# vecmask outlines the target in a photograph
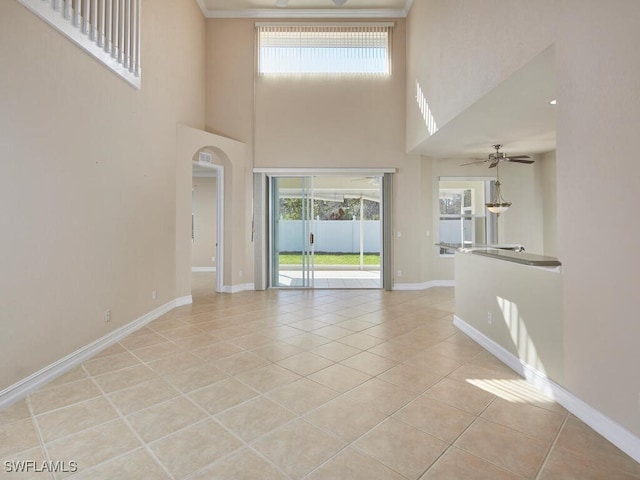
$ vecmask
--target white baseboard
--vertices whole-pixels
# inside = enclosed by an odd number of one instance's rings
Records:
[[[500,345],[458,317],[454,315],[454,325],[496,357],[523,377],[536,388],[556,401],[570,412],[635,460],[640,463],[640,438],[635,435],[558,384],[536,369],[523,362],[517,357]]]
[[[193,272],[216,272],[216,267],[192,267],[191,270]]]
[[[178,306],[185,305],[191,302],[191,296],[173,300],[151,311],[128,324],[121,327],[49,365],[14,384],[0,391],[0,411],[62,374],[79,365],[84,361],[92,357],[104,349],[116,343],[125,337]]]
[[[175,307],[178,307],[191,304],[193,303],[192,295],[187,295],[189,296],[180,297],[174,300],[175,304]]]
[[[255,286],[254,283],[245,283],[247,284],[227,285],[223,286],[223,293],[236,293],[244,291],[253,290],[255,290]]]
[[[433,280],[429,281],[420,283],[397,283],[393,285],[393,290],[406,291],[412,291],[423,290],[438,287],[455,287],[455,280]]]

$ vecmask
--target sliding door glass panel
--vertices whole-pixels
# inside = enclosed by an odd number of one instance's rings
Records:
[[[313,177],[271,177],[271,266],[271,287],[286,287],[313,288],[314,256],[313,209]]]

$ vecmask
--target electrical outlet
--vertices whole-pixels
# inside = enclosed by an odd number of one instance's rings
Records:
[[[397,277],[402,277],[402,270],[398,270],[397,273]]]
[[[153,290],[151,296],[152,300],[156,300],[157,296],[157,294],[156,290]]]
[[[239,277],[242,278],[243,276],[243,272],[241,269],[239,272]]]
[[[487,321],[489,325],[492,325],[493,321],[493,316],[492,312],[488,312],[487,315]]]
[[[213,257],[212,255],[211,260],[213,264],[216,260],[216,257],[214,256]]]
[[[401,231],[397,231],[397,236],[399,239],[402,235]]]
[[[426,233],[426,237],[430,237],[431,235],[431,234],[430,230],[427,230]]]
[[[111,321],[111,313],[110,309],[108,309],[104,311],[104,322],[107,323]]]

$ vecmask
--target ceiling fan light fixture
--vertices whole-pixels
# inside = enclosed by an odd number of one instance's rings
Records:
[[[278,7],[283,8],[288,6],[289,2],[289,0],[276,0],[276,7]]]
[[[501,184],[498,178],[495,184],[495,188],[492,200],[491,202],[485,204],[485,205],[489,211],[497,215],[505,212],[509,209],[512,204],[511,202],[507,202],[501,195]]]
[[[337,6],[343,6],[346,2],[348,0],[333,0],[333,3]]]

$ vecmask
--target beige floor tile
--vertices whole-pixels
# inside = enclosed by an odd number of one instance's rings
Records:
[[[338,364],[335,364],[308,376],[309,379],[313,380],[341,393],[345,392],[363,383],[372,377],[355,369]]]
[[[404,364],[400,364],[390,369],[378,376],[380,379],[414,392],[421,393],[442,379],[442,376],[432,373],[426,372],[418,368]]]
[[[569,416],[560,434],[554,447],[560,454],[566,452],[580,457],[582,462],[595,468],[604,465],[610,466],[627,473],[640,477],[640,464],[627,455],[605,439],[591,428],[573,416]]]
[[[139,441],[124,423],[120,419],[115,421],[92,428],[60,439],[46,444],[51,461],[77,461],[78,471],[84,471],[103,462],[116,457],[140,447]]]
[[[40,445],[40,441],[33,422],[32,418],[27,418],[0,425],[0,458],[15,454],[22,451],[31,449]]]
[[[512,370],[504,365],[497,367],[489,368],[473,364],[472,361],[462,365],[447,376],[452,379],[464,381],[468,379],[504,380],[522,380],[522,377]]]
[[[370,322],[363,320],[360,318],[352,318],[354,319],[349,319],[335,324],[335,326],[347,329],[353,332],[362,332],[376,325],[375,323]],[[374,336],[378,338],[378,336]]]
[[[139,364],[134,366],[118,370],[95,376],[94,380],[104,392],[108,393],[134,386],[138,384],[157,379],[159,376],[145,365]]]
[[[198,407],[184,397],[178,397],[159,404],[158,404],[130,415],[126,419],[145,442],[151,442],[195,423],[206,417],[206,414]]]
[[[79,380],[84,379],[88,377],[88,375],[82,366],[80,365],[64,373],[48,383],[41,388],[41,390],[65,384]],[[108,350],[115,347],[120,347],[122,352],[117,352],[120,353],[125,352],[124,348],[117,344],[115,344],[105,350]]]
[[[323,357],[322,357],[309,352],[303,352],[287,358],[276,363],[277,364],[300,375],[305,376],[325,368],[335,363]]]
[[[454,360],[465,361],[469,361],[476,355],[482,351],[482,349],[479,345],[471,346],[462,345],[448,342],[441,342],[428,348],[426,351],[450,358]]]
[[[543,442],[551,443],[554,439],[562,426],[565,416],[561,414],[556,413],[522,402],[515,403],[498,398],[481,414],[482,418],[511,428]]]
[[[301,377],[294,373],[275,364],[271,364],[266,366],[245,372],[236,376],[237,379],[260,392],[264,393],[279,387],[286,385],[295,381]]]
[[[191,325],[184,325],[176,328],[166,329],[162,330],[161,335],[167,339],[174,341],[194,336],[202,335],[203,331],[196,327]]]
[[[304,420],[297,420],[274,431],[258,440],[254,446],[258,451],[288,475],[295,479],[299,479],[306,475],[345,446],[344,442],[333,436],[320,430]]]
[[[374,409],[388,415],[392,414],[416,398],[418,394],[384,381],[378,377],[369,380],[349,391],[346,395],[365,404],[369,405]]]
[[[299,335],[287,338],[282,340],[286,343],[293,345],[305,350],[310,350],[330,342],[330,340],[322,336],[311,333],[306,332]]]
[[[358,451],[352,448],[347,448],[331,459],[309,475],[305,480],[406,480],[404,477],[373,458]]]
[[[151,444],[150,448],[164,467],[177,479],[182,479],[241,447],[242,443],[213,420],[208,420],[182,430]]]
[[[362,351],[355,348],[335,341],[330,343],[320,346],[311,350],[311,352],[315,354],[336,362],[342,361],[359,353]]]
[[[339,395],[338,393],[322,385],[307,379],[302,378],[294,382],[271,391],[266,395],[271,399],[279,403],[295,413],[301,415],[322,405]]]
[[[221,370],[229,375],[237,375],[243,372],[264,366],[269,364],[270,362],[252,353],[244,351],[236,354],[219,359],[211,363]]]
[[[356,442],[354,446],[380,461],[393,470],[400,473],[408,478],[418,478],[447,448],[448,444],[434,437],[394,419],[390,418],[375,428]]]
[[[313,334],[322,336],[331,340],[337,340],[346,336],[353,334],[353,331],[346,328],[344,328],[334,325],[330,325],[314,330],[313,329]]]
[[[37,391],[29,395],[29,400],[34,413],[38,414],[80,402],[103,395],[90,378],[81,380],[43,390]]]
[[[341,364],[361,371],[369,375],[378,375],[388,370],[397,364],[395,361],[367,352],[362,352],[358,354],[342,361]]]
[[[130,479],[161,480],[169,480],[170,476],[149,454],[145,449],[138,449],[137,450],[101,464],[87,470],[79,470],[77,475],[73,476],[74,480],[99,480]]]
[[[149,362],[148,365],[153,371],[160,375],[165,375],[182,371],[191,367],[198,366],[204,364],[205,360],[187,352],[180,352],[155,361]]]
[[[190,393],[188,394],[190,398],[210,414],[214,415],[225,410],[236,406],[260,394],[234,378],[230,378]]]
[[[346,441],[351,442],[367,432],[386,418],[386,414],[370,408],[370,404],[363,403],[343,395],[329,402],[306,416],[306,419],[323,430],[329,431]]]
[[[154,345],[161,343],[166,342],[166,338],[152,331],[151,330],[148,334],[140,335],[129,336],[121,340],[120,344],[129,350],[134,350]]]
[[[476,418],[476,416],[463,411],[425,396],[421,396],[397,412],[393,417],[449,443],[453,442]]]
[[[139,364],[140,360],[128,352],[88,360],[82,363],[89,374],[94,375],[98,375],[128,367]]]
[[[0,425],[7,424],[18,420],[22,420],[26,419],[30,417],[30,413],[28,405],[26,399],[22,399],[10,406],[0,411]]]
[[[478,387],[468,383],[445,378],[427,390],[424,395],[476,415],[480,414],[495,398],[495,396]]]
[[[208,333],[203,332],[197,335],[175,340],[176,345],[183,349],[187,351],[191,351],[199,348],[203,348],[214,344],[220,342],[220,339],[217,337]]]
[[[605,480],[637,480],[640,476],[631,474],[617,468],[617,466],[606,462],[596,461],[591,461],[587,458],[578,455],[574,455],[565,450],[553,448],[537,480]]]
[[[200,349],[193,350],[192,353],[205,361],[212,362],[237,354],[242,353],[243,349],[226,341],[222,341]]]
[[[261,330],[261,334],[272,339],[272,341],[279,341],[283,339],[292,337],[304,333],[300,330],[292,327],[288,325],[280,325],[278,322],[278,326],[269,327]]]
[[[123,415],[127,415],[152,406],[178,396],[179,392],[173,387],[161,379],[156,379],[133,387],[117,391],[109,394],[110,399]]]
[[[183,350],[173,342],[166,342],[143,348],[139,349],[135,351],[135,356],[144,362],[151,362],[174,354],[181,353]]]
[[[287,326],[298,329],[302,331],[310,332],[327,326],[327,324],[321,321],[309,318],[308,318],[290,324]]]
[[[247,442],[251,441],[271,431],[296,417],[293,413],[274,402],[264,397],[260,396],[246,402],[238,406],[228,410],[216,416],[217,420],[238,436]]]
[[[287,478],[282,472],[259,456],[253,451],[247,448],[243,448],[222,460],[189,477],[189,480],[209,480],[213,479],[220,480],[287,480]]]
[[[157,332],[161,332],[164,330],[168,330],[172,329],[186,326],[187,324],[182,321],[178,318],[172,317],[164,317],[157,319],[147,325],[149,328]],[[175,315],[179,315],[179,313],[174,310],[172,313]]]
[[[41,447],[38,447],[16,453],[4,458],[0,458],[0,479],[7,480],[44,480],[52,477],[40,471],[46,459]],[[26,462],[34,462],[32,465]],[[68,465],[69,469],[72,467]]]
[[[471,425],[455,443],[456,446],[466,451],[505,469],[528,478],[533,478],[536,474],[549,449],[549,445],[534,439],[512,429],[479,418],[476,422]]]
[[[302,349],[286,343],[278,341],[252,350],[251,353],[255,354],[271,362],[277,362],[302,352]]]
[[[195,390],[216,383],[229,377],[227,375],[212,365],[206,363],[162,376],[162,378],[182,392],[187,393]]]
[[[426,372],[429,372],[441,375],[447,375],[449,374],[461,366],[465,362],[438,355],[432,352],[424,351],[407,359],[404,363],[411,366],[418,368]]]
[[[111,421],[118,417],[118,414],[105,397],[98,397],[91,400],[49,412],[36,417],[37,422],[44,442],[49,442],[62,437]]]
[[[451,447],[419,480],[524,480],[524,477],[500,468],[482,459],[454,447]],[[557,476],[556,480],[560,480],[562,478]]]
[[[251,334],[242,336],[229,340],[229,342],[242,348],[248,350],[250,350],[272,343],[273,339],[264,335],[256,333]]]
[[[409,358],[421,352],[421,349],[413,346],[407,346],[398,344],[391,342],[385,342],[367,350],[371,353],[385,357],[398,362],[403,362]]]
[[[366,350],[380,344],[384,342],[382,339],[362,333],[358,332],[345,337],[340,338],[339,342],[362,350]]]

